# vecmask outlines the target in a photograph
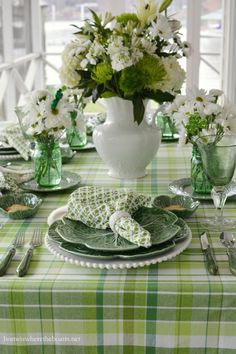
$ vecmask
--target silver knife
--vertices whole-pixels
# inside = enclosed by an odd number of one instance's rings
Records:
[[[201,234],[200,238],[202,250],[205,256],[208,272],[212,275],[217,275],[218,273],[218,267],[213,253],[208,241],[208,236],[206,232],[205,232]]]

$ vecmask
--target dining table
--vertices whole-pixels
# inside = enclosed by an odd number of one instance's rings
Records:
[[[129,261],[126,266],[108,267],[97,266],[91,262],[73,262],[70,258],[51,251],[45,241],[41,246],[36,248],[27,273],[24,277],[18,277],[16,270],[35,229],[41,228],[45,239],[48,229],[47,219],[49,215],[59,207],[67,205],[72,189],[37,193],[43,201],[36,215],[31,218],[19,220],[11,220],[4,215],[0,215],[0,258],[4,255],[7,248],[19,231],[25,231],[26,239],[25,246],[17,251],[6,274],[0,278],[0,354],[48,353],[65,354],[69,353],[90,354],[204,354],[221,354],[236,353],[236,277],[230,273],[226,249],[219,241],[220,231],[209,231],[208,239],[215,256],[219,269],[218,275],[210,275],[206,266],[206,261],[200,243],[200,235],[205,231],[204,220],[215,213],[214,205],[210,197],[201,199],[198,209],[185,221],[191,231],[191,241],[185,249],[175,256],[148,264],[138,265]],[[177,141],[163,141],[155,157],[148,166],[146,177],[135,179],[116,179],[108,176],[106,166],[101,159],[95,149],[78,151],[71,161],[63,166],[63,170],[78,173],[81,177],[80,183],[76,188],[83,186],[99,186],[117,189],[123,188],[154,197],[160,195],[174,196],[169,189],[169,183],[190,176],[191,145],[179,146]],[[232,197],[227,200],[224,215],[236,219],[236,199]]]

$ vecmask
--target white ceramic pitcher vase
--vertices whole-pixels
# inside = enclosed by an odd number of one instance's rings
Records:
[[[136,121],[134,123],[133,108],[132,101],[126,100],[118,97],[115,97],[104,100],[107,110],[107,118],[105,123],[96,127],[93,134],[93,140],[98,153],[109,169],[108,174],[113,177],[118,178],[136,178],[146,176],[146,167],[155,156],[160,145],[161,139],[161,134],[159,128],[156,127],[154,121],[149,122],[144,118],[139,126]]]

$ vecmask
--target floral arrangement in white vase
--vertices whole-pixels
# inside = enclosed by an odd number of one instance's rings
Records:
[[[182,56],[187,56],[190,49],[188,43],[181,40],[180,33],[181,25],[179,21],[167,15],[167,9],[172,0],[164,0],[160,5],[154,0],[137,0],[136,13],[124,13],[118,16],[114,16],[110,13],[100,16],[90,9],[93,19],[87,19],[82,27],[75,26],[76,30],[74,40],[67,44],[62,54],[62,66],[60,70],[60,76],[62,83],[71,88],[77,87],[83,90],[83,97],[92,97],[93,102],[100,98],[120,97],[133,103],[134,119],[139,125],[143,118],[145,109],[143,99],[152,99],[160,103],[173,100],[180,90],[185,79],[185,72],[181,67],[178,61]]]
[[[215,89],[213,89],[208,92],[203,89],[198,89],[197,88],[188,91],[186,96],[180,95],[166,108],[166,112],[173,120],[180,135],[180,143],[187,143],[189,142],[194,143],[198,137],[206,135],[217,135],[219,139],[226,132],[236,132],[236,113],[230,105],[226,104],[220,104],[219,101],[223,101],[223,91]]]

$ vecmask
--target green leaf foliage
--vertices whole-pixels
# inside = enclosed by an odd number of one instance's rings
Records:
[[[160,13],[164,11],[169,7],[173,0],[163,0],[163,1],[160,6],[159,11]]]
[[[103,98],[109,98],[117,96],[117,94],[113,92],[109,91],[106,91],[102,93],[101,96]]]
[[[174,99],[176,97],[167,92],[163,92],[159,90],[153,91],[149,90],[145,90],[143,93],[144,97],[146,97],[155,101],[161,104],[165,102],[172,102]]]
[[[144,115],[145,109],[143,102],[142,96],[141,95],[137,95],[132,99],[133,105],[133,107],[134,121],[138,123],[138,126],[141,123]]]
[[[91,9],[88,10],[91,12],[94,22],[94,24],[95,24],[97,28],[102,28],[102,26],[101,21],[99,17],[96,13],[96,12]]]
[[[92,92],[92,102],[95,103],[98,98],[102,96],[101,95],[104,89],[104,86],[102,85],[97,85]]]

